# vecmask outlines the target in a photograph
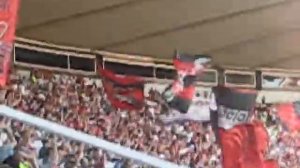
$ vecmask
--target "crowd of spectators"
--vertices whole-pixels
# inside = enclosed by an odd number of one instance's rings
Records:
[[[184,122],[170,125],[165,125],[159,122],[158,117],[161,106],[150,103],[141,110],[128,112],[112,108],[106,98],[100,80],[63,74],[54,74],[37,71],[33,71],[28,75],[15,74],[8,86],[0,91],[0,102],[14,108],[75,129],[124,146],[164,159],[183,165],[187,165],[193,168],[220,168],[221,151],[217,144],[213,131],[209,123]],[[127,160],[93,147],[45,132],[1,116],[0,121],[0,161],[12,167],[30,167],[54,168],[58,167],[71,168],[104,168],[109,166],[129,168],[134,167],[144,167],[144,165]],[[282,128],[276,117],[268,107],[258,108],[258,115],[266,124],[271,136],[271,140],[269,157],[278,159],[282,168],[292,168],[300,164],[300,138],[299,133],[290,134]]]
[[[269,152],[267,156],[268,157],[277,160],[280,167],[281,168],[298,168],[300,164],[300,133],[298,132],[291,132],[286,128],[284,126],[280,121],[276,115],[276,113],[275,109],[264,104],[263,105],[261,104],[257,109],[257,118],[264,122],[268,132],[270,140],[269,147]]]

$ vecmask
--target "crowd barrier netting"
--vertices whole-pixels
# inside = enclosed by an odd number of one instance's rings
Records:
[[[156,157],[153,157],[141,152],[135,151],[126,147],[106,141],[90,135],[86,134],[64,126],[30,115],[3,105],[0,105],[0,116],[4,116],[12,119],[18,121],[22,122],[29,125],[37,127],[48,132],[60,135],[64,137],[90,145],[101,149],[110,153],[113,153],[122,157],[136,161],[136,162],[145,164],[151,166],[162,168],[187,168],[184,166],[180,166],[170,162],[160,159]]]

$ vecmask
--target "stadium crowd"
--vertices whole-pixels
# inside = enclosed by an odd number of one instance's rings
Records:
[[[161,110],[159,105],[150,103],[139,111],[124,111],[112,108],[107,100],[100,80],[61,74],[43,73],[37,71],[32,71],[29,76],[16,74],[7,87],[1,90],[0,97],[1,103],[17,109],[75,129],[133,149],[145,152],[157,157],[194,168],[221,168],[221,151],[217,144],[212,127],[209,123],[184,122],[179,124],[164,125],[157,119]],[[119,157],[96,148],[48,133],[1,116],[0,121],[0,161],[14,168],[40,167],[45,168],[82,168],[104,168],[109,166],[116,168],[146,167],[146,166]],[[278,159],[281,168],[298,168],[300,164],[300,133],[288,133],[281,125],[271,108],[261,105],[257,109],[257,118],[263,120],[269,132],[271,141],[268,157]]]

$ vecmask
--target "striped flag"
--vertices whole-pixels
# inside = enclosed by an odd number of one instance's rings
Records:
[[[174,66],[177,71],[177,77],[172,84],[168,86],[162,94],[163,98],[167,103],[169,107],[171,115],[161,116],[162,120],[166,122],[171,122],[175,121],[186,120],[205,121],[209,120],[209,104],[204,105],[203,103],[195,103],[194,98],[195,100],[195,95],[196,91],[195,84],[198,76],[211,62],[211,57],[204,55],[196,55],[179,54],[177,51],[173,60]]]
[[[257,94],[255,90],[236,89],[218,86],[213,88],[213,92],[216,98],[217,108],[218,126],[225,129],[229,129],[239,124],[247,123],[252,112],[254,108],[255,107]]]

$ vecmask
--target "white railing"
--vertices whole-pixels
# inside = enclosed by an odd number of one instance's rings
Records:
[[[0,115],[8,117],[12,119],[20,121],[37,127],[56,134],[78,141],[94,146],[114,154],[143,163],[149,165],[156,167],[163,168],[185,168],[187,167],[177,165],[173,163],[151,156],[141,152],[135,151],[126,147],[121,146],[98,138],[75,130],[55,123],[33,116],[13,109],[4,105],[0,105]]]

